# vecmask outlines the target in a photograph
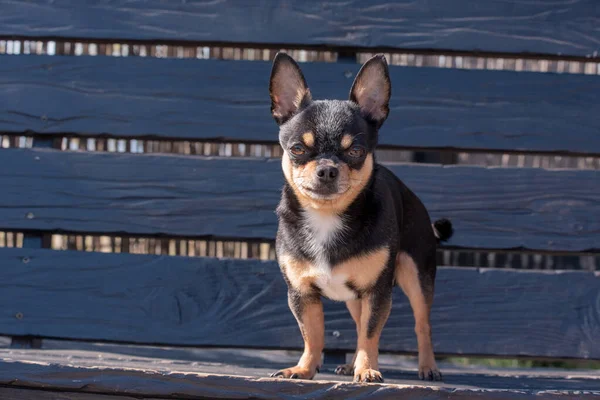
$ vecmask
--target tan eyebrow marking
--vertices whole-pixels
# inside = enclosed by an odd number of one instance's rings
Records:
[[[309,147],[311,147],[313,146],[315,141],[314,134],[311,132],[307,132],[302,135],[302,139],[305,145]]]
[[[347,149],[352,145],[353,141],[353,140],[352,136],[348,134],[344,134],[341,141],[341,145],[343,149]]]

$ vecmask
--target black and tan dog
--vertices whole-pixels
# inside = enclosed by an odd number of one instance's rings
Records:
[[[355,382],[382,382],[383,378],[378,369],[378,350],[380,334],[390,312],[394,284],[398,284],[407,296],[414,312],[419,354],[419,375],[420,379],[441,380],[441,375],[436,365],[432,345],[429,317],[432,304],[436,271],[436,240],[447,240],[453,234],[450,221],[441,220],[432,225],[427,211],[419,199],[389,170],[375,162],[374,152],[378,139],[378,131],[388,116],[391,87],[385,57],[378,55],[366,62],[357,76],[351,89],[349,101],[313,101],[302,72],[294,60],[281,52],[275,58],[271,75],[270,90],[272,115],[280,127],[279,139],[284,151],[282,166],[286,181],[278,210],[277,257],[288,288],[289,305],[298,322],[305,344],[304,353],[296,366],[276,372],[272,376],[295,379],[312,379],[319,370],[324,343],[324,317],[321,296],[345,302],[357,327],[358,343],[352,364],[338,367],[337,374],[354,374]]]

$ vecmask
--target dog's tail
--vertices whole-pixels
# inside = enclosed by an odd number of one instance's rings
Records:
[[[449,219],[441,218],[443,219],[436,220],[432,225],[433,230],[436,238],[439,242],[443,242],[448,240],[452,236],[454,232],[452,224]]]

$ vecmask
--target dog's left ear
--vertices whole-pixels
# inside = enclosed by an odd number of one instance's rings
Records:
[[[361,68],[353,84],[350,94],[350,101],[357,103],[365,117],[373,121],[379,129],[389,114],[389,102],[391,94],[391,86],[386,58],[380,54],[368,60]]]
[[[304,77],[299,67],[292,57],[284,53],[278,53],[275,57],[272,68],[269,88],[271,100],[271,111],[274,118],[279,125],[283,124],[299,111],[312,102],[312,98]]]

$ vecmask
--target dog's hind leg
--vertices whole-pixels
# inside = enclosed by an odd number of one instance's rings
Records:
[[[412,257],[406,253],[402,252],[397,255],[396,262],[395,279],[397,283],[402,289],[408,298],[414,315],[419,357],[419,378],[425,380],[441,380],[442,376],[436,365],[433,349],[431,337],[430,312],[433,301],[433,279],[431,279],[430,288],[424,288],[423,279],[419,277],[419,270]],[[426,271],[433,271],[432,274],[435,274],[435,265]]]

